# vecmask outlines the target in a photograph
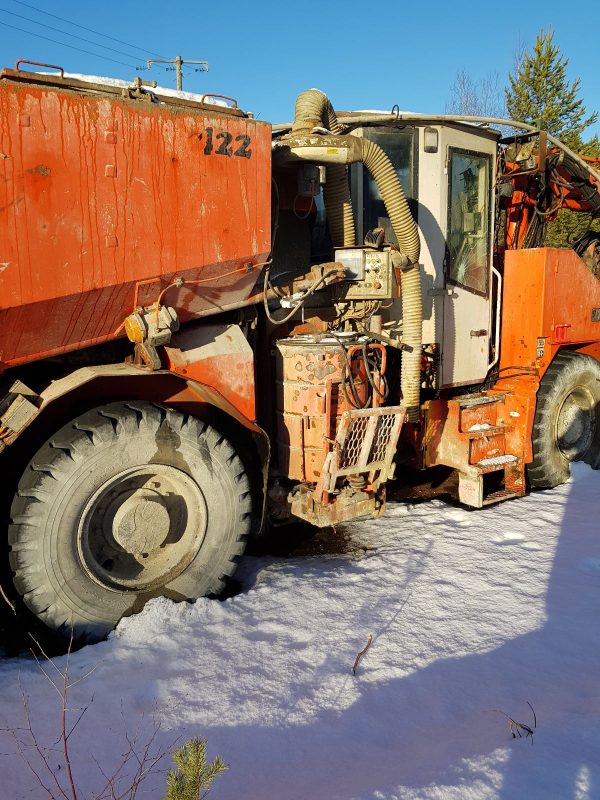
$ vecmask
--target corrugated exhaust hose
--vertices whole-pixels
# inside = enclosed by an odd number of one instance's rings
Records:
[[[312,133],[315,128],[322,126],[335,135],[340,135],[343,131],[336,114],[329,99],[320,89],[309,89],[299,94],[295,104],[295,114],[292,126],[292,135],[301,131]]]
[[[352,205],[346,169],[345,165],[331,164],[326,167],[326,182],[324,188],[324,202],[327,215],[333,248],[356,246],[356,235]]]
[[[361,160],[374,178],[385,206],[401,251],[413,265],[418,262],[420,253],[420,240],[417,226],[409,209],[400,180],[388,156],[380,146],[369,140],[360,138]]]
[[[417,421],[420,402],[421,369],[422,349],[422,293],[420,269],[418,262],[420,251],[420,242],[418,228],[412,216],[397,174],[386,153],[375,143],[366,139],[360,139],[363,163],[372,175],[378,187],[401,251],[408,259],[409,263],[406,269],[402,271],[401,288],[403,323],[403,344],[407,346],[402,352],[401,389],[404,403],[409,409],[408,417],[409,421]]]
[[[355,246],[356,236],[352,206],[345,164],[331,164],[326,166],[326,181],[324,189],[324,201],[333,248]],[[318,89],[310,89],[300,94],[296,100],[294,122],[292,128],[293,133],[312,133],[315,128],[322,127],[336,135],[342,135],[342,128],[327,96]]]
[[[407,267],[402,271],[401,290],[403,321],[403,341],[401,387],[404,405],[408,408],[408,420],[418,421],[420,401],[422,343],[422,292],[419,262],[420,244],[418,228],[412,216],[397,174],[385,151],[375,143],[365,139],[341,134],[341,128],[328,97],[318,90],[312,89],[299,95],[296,104],[296,115],[291,134],[280,139],[280,146],[288,148],[291,156],[299,159],[328,165],[341,165],[362,162],[372,175],[378,187],[401,251],[407,258]],[[324,124],[333,134],[315,135],[315,129]],[[339,205],[335,211],[332,207],[334,229],[341,214]],[[356,242],[348,243],[344,235],[344,246],[353,246]],[[339,203],[339,195],[334,194],[334,199]]]

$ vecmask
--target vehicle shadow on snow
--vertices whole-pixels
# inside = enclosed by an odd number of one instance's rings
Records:
[[[574,466],[578,479],[577,489],[571,484],[560,527],[560,531],[547,587],[544,625],[531,633],[513,640],[487,657],[496,673],[505,660],[513,661],[514,686],[503,680],[507,694],[512,690],[513,697],[532,702],[538,714],[538,727],[533,750],[517,740],[511,750],[511,756],[504,767],[502,786],[498,796],[502,800],[512,800],[521,795],[524,784],[537,786],[540,797],[570,798],[584,800],[600,797],[600,759],[598,753],[598,738],[600,715],[600,685],[599,681],[600,631],[598,624],[600,608],[600,475],[580,463]],[[543,762],[538,758],[534,750],[544,747]]]
[[[600,543],[598,539],[598,475],[577,464],[577,491],[569,493],[560,527],[545,597],[545,621],[535,631],[513,638],[494,650],[453,658],[442,658],[401,678],[362,681],[377,664],[377,643],[384,635],[403,636],[393,629],[395,620],[410,612],[410,579],[397,588],[398,605],[393,617],[376,629],[374,645],[355,678],[348,674],[336,695],[323,702],[308,724],[294,724],[293,718],[279,726],[213,727],[204,732],[227,753],[232,763],[250,747],[264,774],[254,796],[269,796],[269,787],[286,786],[294,775],[287,798],[384,798],[429,796],[428,788],[444,785],[449,797],[461,797],[479,783],[481,796],[512,800],[518,797],[587,800],[600,795],[600,764],[597,752],[600,706],[598,675],[600,591]],[[531,737],[511,739],[506,719],[497,709],[533,727],[528,701],[536,708],[538,726],[531,746]],[[354,702],[344,710],[338,700],[348,691],[358,693]],[[414,566],[413,575],[418,575],[428,554],[424,550]],[[511,542],[498,541],[498,548]]]

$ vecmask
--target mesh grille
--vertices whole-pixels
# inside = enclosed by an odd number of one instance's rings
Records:
[[[375,431],[367,462],[369,464],[384,461],[387,455],[387,451],[393,434],[396,418],[396,414],[386,414],[377,417],[359,416],[352,419],[339,459],[339,469],[346,469],[358,465],[363,445],[370,425],[375,421]]]
[[[380,416],[377,421],[377,427],[369,459],[370,462],[377,462],[385,460],[387,448],[391,440],[395,419],[394,415]]]
[[[339,466],[344,469],[358,464],[359,457],[368,426],[369,418],[365,416],[353,418],[349,428],[343,448],[341,452]]]
[[[333,447],[326,457],[323,469],[321,484],[317,491],[334,492],[339,479],[343,479],[352,485],[352,480],[360,476],[369,475],[370,492],[374,490],[393,475],[394,468],[392,463],[400,432],[406,416],[406,408],[401,406],[388,406],[368,409],[359,409],[343,412],[338,422],[335,440],[331,443]]]

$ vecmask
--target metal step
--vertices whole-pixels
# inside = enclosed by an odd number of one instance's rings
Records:
[[[494,466],[498,468],[505,465],[519,460],[517,456],[512,454],[504,454],[504,455],[483,459],[472,466],[485,467]]]
[[[501,394],[497,394],[495,395],[481,395],[469,396],[459,399],[458,401],[461,408],[469,408],[488,404],[504,402],[506,396]]]
[[[39,395],[17,379],[9,388],[7,392],[0,396],[0,452],[15,439],[18,434],[30,421],[37,414],[40,401]]]
[[[486,506],[494,504],[510,499],[518,497],[518,496],[515,492],[507,490],[500,490],[487,495],[483,500],[482,505]]]
[[[506,466],[521,462],[515,455],[508,455],[483,460],[475,465],[470,465],[467,469],[459,471],[459,499],[465,504],[475,508],[479,508],[508,499],[519,496],[518,491],[505,488],[506,475],[505,470]],[[485,492],[486,486],[484,476],[495,472],[502,479],[499,486],[488,486],[492,491]]]
[[[497,435],[506,433],[514,430],[513,426],[501,424],[492,425],[488,423],[477,424],[462,432],[470,439],[475,439],[486,438]]]
[[[496,471],[503,470],[507,465],[519,462],[519,458],[512,454],[506,454],[504,455],[483,459],[480,461],[470,465],[470,469],[479,474],[485,474]]]

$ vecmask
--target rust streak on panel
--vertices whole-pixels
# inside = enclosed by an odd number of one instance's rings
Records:
[[[264,261],[270,249],[270,125],[244,117],[239,111],[213,110],[205,104],[150,103],[121,97],[117,92],[64,85],[36,76],[30,78],[5,71],[0,79],[0,151],[10,157],[1,160],[0,219],[3,247],[0,272],[0,369],[111,339],[120,322],[131,312],[136,286],[146,286],[142,302],[151,304],[176,275],[191,283],[167,298],[170,305],[180,304],[184,320],[245,300],[252,293],[258,272],[231,274],[247,263]],[[251,158],[235,154],[244,136],[250,139]],[[209,275],[214,281],[193,284]]]

